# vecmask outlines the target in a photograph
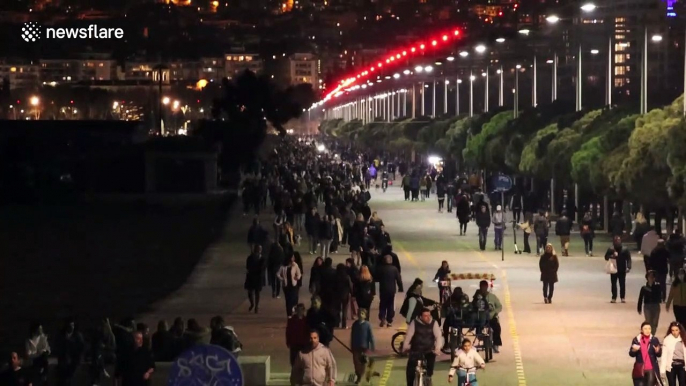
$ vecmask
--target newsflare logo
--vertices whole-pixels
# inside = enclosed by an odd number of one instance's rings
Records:
[[[41,26],[34,22],[27,22],[23,24],[21,36],[24,41],[29,42],[35,42],[44,37],[46,39],[121,39],[125,36],[122,28],[105,28],[92,24],[87,27],[69,28],[56,28],[50,27],[45,29],[45,36],[43,36],[43,31]]]

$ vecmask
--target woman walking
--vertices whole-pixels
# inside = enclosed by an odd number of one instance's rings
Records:
[[[545,247],[544,252],[541,256],[539,262],[539,266],[541,274],[541,280],[543,283],[544,304],[551,304],[554,291],[554,284],[558,281],[557,274],[559,266],[559,261],[552,244],[548,243]]]
[[[443,206],[444,208],[446,190],[444,184],[442,183],[437,183],[436,188],[436,192],[438,203],[438,212],[441,213],[443,212]]]
[[[425,176],[421,178],[420,183],[420,188],[421,194],[420,192],[421,201],[425,201],[428,195],[427,185],[428,183],[428,176]]]
[[[642,212],[637,212],[635,219],[635,225],[632,236],[637,245],[638,254],[642,254],[641,250],[643,237],[649,230],[650,232],[650,227],[645,218]]]
[[[335,297],[336,317],[339,322],[338,325],[345,330],[347,327],[348,306],[353,290],[353,284],[346,267],[343,263],[336,266],[336,284],[335,282],[336,290]]]
[[[288,317],[292,316],[293,311],[298,302],[298,298],[299,282],[302,277],[302,273],[296,261],[295,256],[291,256],[289,259],[284,261],[282,266],[277,275],[277,276],[281,283],[283,288],[286,305],[286,311]]]
[[[672,283],[666,304],[666,310],[669,311],[670,306],[674,301],[674,314],[676,321],[683,325],[686,323],[686,284],[683,282],[686,278],[686,272],[682,267],[678,272],[677,276]]]
[[[249,311],[253,311],[257,314],[259,309],[260,293],[265,283],[264,277],[266,265],[265,260],[262,255],[262,248],[259,244],[254,247],[253,253],[246,259],[246,275],[244,284],[244,288],[248,293],[248,297],[250,304]]]
[[[629,351],[629,356],[635,358],[635,361],[632,373],[632,377],[634,386],[655,386],[659,384],[658,382],[660,371],[657,356],[661,355],[661,348],[659,340],[653,335],[649,322],[643,322],[641,325],[641,330],[640,334],[633,338],[631,347]]]
[[[550,225],[547,215],[543,210],[539,210],[539,212],[534,219],[534,231],[536,236],[537,246],[537,255],[541,254],[544,247],[547,243],[548,234]]]
[[[456,215],[458,219],[460,226],[460,235],[466,235],[467,226],[469,222],[472,211],[469,198],[466,193],[459,193],[456,196]]]
[[[685,359],[686,348],[684,345],[683,338],[686,338],[686,332],[681,324],[677,322],[671,322],[668,331],[663,341],[662,348],[662,355],[660,359],[660,369],[661,373],[667,380],[669,386],[682,386],[686,386],[686,380]]]
[[[370,307],[372,303],[375,296],[375,284],[369,269],[367,265],[363,265],[360,269],[359,281],[355,289],[355,296],[358,307],[359,310],[366,309],[367,311],[367,316],[369,315]]]
[[[638,300],[637,310],[640,316],[642,310],[646,321],[650,323],[652,331],[657,331],[658,321],[659,323],[661,296],[661,287],[656,281],[655,271],[652,270],[647,272],[645,276],[647,281],[646,285],[641,288]]]

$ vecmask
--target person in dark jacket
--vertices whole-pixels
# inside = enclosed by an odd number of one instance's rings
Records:
[[[320,256],[315,259],[313,263],[310,274],[309,288],[311,295],[317,295],[320,293],[321,285],[321,272],[323,268],[323,264],[324,262],[323,258]]]
[[[334,303],[335,301],[337,325],[344,329],[347,329],[348,308],[348,304],[353,293],[353,283],[344,264],[338,264],[336,267],[336,274],[334,283],[336,289]]]
[[[122,386],[146,386],[151,384],[151,376],[155,369],[155,363],[151,352],[143,344],[143,334],[137,330],[133,335],[135,344],[134,349],[126,362],[122,372],[121,383]]]
[[[321,297],[322,308],[332,315],[336,315],[337,305],[337,288],[335,287],[336,277],[336,271],[334,267],[332,258],[326,258],[322,267],[321,274],[321,282],[322,284],[319,296]]]
[[[399,261],[399,257],[393,252],[392,245],[388,244],[384,250],[383,250],[381,255],[385,258],[385,256],[390,256],[392,260],[392,265],[396,267],[397,268],[399,273],[402,273],[401,266]],[[378,264],[379,266],[382,264]]]
[[[442,214],[445,201],[445,197],[446,191],[444,183],[437,182],[436,185],[436,192],[438,203],[438,210],[440,214],[441,212]]]
[[[558,237],[559,235],[562,251],[562,256],[569,256],[568,252],[569,248],[570,236],[572,225],[572,221],[567,217],[567,213],[563,210],[560,218],[556,221],[555,232]]]
[[[632,375],[634,386],[652,386],[657,385],[657,381],[660,377],[659,364],[657,358],[661,356],[662,352],[661,345],[659,339],[652,334],[652,329],[649,322],[642,322],[640,334],[633,339],[629,352],[629,356],[635,358],[635,370],[637,369],[636,364],[639,364],[642,371],[641,377],[639,374],[633,374],[637,371],[632,371]],[[644,357],[649,358],[649,363],[644,363]]]
[[[619,211],[614,211],[610,220],[609,227],[610,232],[613,237],[617,236],[621,236],[625,233],[626,227],[625,221],[623,217]]]
[[[439,295],[438,299],[443,302],[441,295],[443,292],[443,287],[441,282],[444,281],[451,272],[447,261],[443,260],[441,264],[437,271],[433,280],[434,282],[438,283],[438,287]]]
[[[547,215],[543,210],[539,210],[538,214],[534,216],[534,221],[533,226],[536,237],[537,245],[537,255],[543,254],[543,249],[547,242],[550,224]]]
[[[552,244],[548,243],[545,248],[544,252],[541,256],[539,262],[539,267],[541,275],[540,279],[543,284],[544,303],[551,304],[554,291],[554,286],[558,279],[557,273],[559,268],[559,260]]]
[[[367,309],[367,316],[368,318],[371,305],[376,294],[376,287],[370,270],[368,266],[364,265],[360,269],[359,280],[355,284],[354,288],[355,290],[355,299],[357,303],[358,309]]]
[[[469,201],[469,197],[460,190],[458,190],[458,194],[455,196],[456,214],[460,227],[460,235],[466,235],[467,226],[469,222],[471,214],[471,210]]]
[[[587,257],[593,257],[593,240],[595,236],[595,222],[592,214],[589,210],[584,216],[581,223],[580,228],[580,233],[584,241],[585,253]]]
[[[311,210],[307,212],[305,219],[305,227],[309,242],[309,253],[313,254],[317,251],[318,239],[318,235],[320,219],[319,215],[316,208],[312,208]]]
[[[327,347],[333,339],[333,333],[336,323],[335,316],[322,306],[322,300],[317,296],[313,296],[311,300],[311,306],[308,310],[306,316],[310,330],[315,330],[319,332],[320,342]]]
[[[330,215],[326,215],[319,221],[318,226],[318,240],[320,244],[320,254],[323,258],[327,258],[329,256],[331,243],[333,239],[333,230],[332,220]]]
[[[619,281],[619,285],[621,302],[625,304],[625,295],[626,291],[625,289],[626,275],[631,269],[631,260],[630,251],[622,246],[620,235],[613,238],[613,246],[606,251],[605,258],[606,262],[612,259],[617,270],[617,272],[611,274],[611,284],[612,298],[611,303],[616,303],[617,293],[617,284]]]
[[[410,178],[410,186],[412,194],[411,202],[412,201],[419,201],[419,200],[420,179],[416,172],[413,172],[411,177]]]
[[[158,323],[157,331],[153,333],[151,341],[153,357],[156,361],[163,362],[171,362],[174,358],[174,335],[170,332],[166,321],[160,320]]]
[[[642,286],[639,294],[637,308],[639,315],[643,314],[646,321],[650,323],[651,329],[657,331],[660,313],[661,293],[660,285],[656,281],[656,276],[654,271],[648,271],[646,274],[646,285]]]
[[[686,244],[686,241],[682,235],[680,229],[676,228],[673,232],[669,237],[667,243],[667,248],[670,254],[670,276],[673,277],[684,264],[684,248]]]
[[[85,350],[85,344],[83,336],[77,329],[73,319],[67,319],[65,325],[57,339],[56,343],[56,351],[58,362],[57,367],[57,371],[58,380],[57,384],[62,386],[71,385],[75,372],[81,364],[83,358],[83,354]]]
[[[666,291],[666,278],[669,271],[669,263],[670,255],[665,245],[665,240],[659,239],[657,245],[650,254],[648,262],[647,271],[651,270],[655,271],[656,279],[657,283],[659,283],[661,290],[661,301],[665,303],[667,294]]]
[[[211,319],[210,325],[211,333],[210,344],[222,347],[236,356],[238,356],[242,350],[242,345],[238,339],[237,335],[232,327],[226,325],[226,324],[222,316],[216,316]]]
[[[376,269],[376,274],[375,279],[379,284],[379,292],[380,300],[379,311],[380,327],[386,326],[391,327],[395,314],[394,301],[397,287],[398,292],[403,292],[403,285],[401,275],[397,268],[392,265],[392,258],[389,256],[385,256],[383,264]]]
[[[292,367],[299,351],[306,347],[309,342],[309,333],[310,329],[306,315],[306,309],[304,304],[301,303],[296,305],[295,312],[288,320],[286,328],[286,343],[290,353],[290,362]]]
[[[268,282],[272,289],[272,298],[279,298],[281,286],[279,281],[276,276],[281,266],[285,260],[285,254],[283,249],[279,243],[275,241],[272,245],[271,245],[267,262],[267,268]]]
[[[252,254],[247,257],[246,262],[246,274],[244,288],[248,293],[248,297],[250,304],[249,311],[253,310],[258,314],[260,296],[260,292],[264,285],[264,280],[265,262],[262,256],[262,248],[260,245],[256,245]]]
[[[487,238],[488,234],[488,230],[491,224],[491,217],[487,210],[487,206],[481,205],[476,215],[476,223],[479,229],[479,246],[482,251],[485,250],[486,246]]]
[[[253,219],[253,223],[248,232],[247,241],[249,245],[251,250],[253,250],[255,245],[265,246],[264,245],[267,239],[268,233],[260,224],[258,218]]]

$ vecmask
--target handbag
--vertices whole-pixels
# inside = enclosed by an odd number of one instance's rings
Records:
[[[635,362],[633,367],[632,374],[632,379],[643,379],[644,375],[644,364],[642,363]]]
[[[616,274],[617,272],[617,267],[615,259],[609,259],[606,264],[606,268],[605,266],[606,272],[608,274]]]

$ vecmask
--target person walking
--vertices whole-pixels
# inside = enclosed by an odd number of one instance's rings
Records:
[[[501,330],[501,326],[499,322],[499,315],[502,311],[502,304],[496,295],[489,291],[489,284],[485,279],[479,282],[479,288],[473,297],[474,300],[479,295],[488,302],[489,310],[489,317],[491,318],[489,324],[493,331],[493,348],[494,352],[499,353],[499,347],[502,346]]]
[[[671,322],[662,344],[662,354],[660,358],[659,366],[662,378],[667,378],[668,386],[682,386],[686,386],[686,372],[685,368],[686,350],[683,339],[686,339],[686,331],[681,323],[675,322]]]
[[[638,253],[642,255],[642,246],[643,236],[650,231],[650,227],[645,218],[642,212],[638,212],[635,218],[634,229],[632,235],[635,242],[636,242]]]
[[[281,281],[276,277],[282,265],[286,262],[284,250],[280,244],[275,241],[270,248],[267,263],[268,284],[272,287],[272,298],[279,298],[281,289]]]
[[[479,246],[481,251],[485,250],[486,246],[488,230],[491,224],[491,218],[487,210],[487,206],[481,206],[475,217],[476,219],[476,224],[479,229]]]
[[[595,222],[592,213],[589,211],[587,211],[584,216],[581,223],[580,232],[582,238],[584,242],[585,253],[587,257],[593,257],[593,240],[595,236]]]
[[[337,375],[337,365],[332,353],[329,349],[319,341],[319,333],[315,330],[310,331],[309,345],[298,353],[292,368],[290,380],[292,386],[334,386]]]
[[[259,244],[254,247],[253,253],[246,258],[246,274],[244,288],[248,293],[248,297],[250,304],[249,311],[254,310],[257,315],[259,307],[260,293],[264,285],[264,276],[265,264],[264,259],[262,256],[262,248]]]
[[[686,272],[682,267],[677,274],[677,277],[673,280],[666,303],[666,310],[669,311],[670,306],[673,302],[674,308],[674,316],[677,322],[681,323],[682,325],[686,324],[686,285],[683,280],[686,280]]]
[[[657,283],[659,283],[661,290],[661,301],[665,302],[667,294],[666,285],[667,277],[669,270],[669,260],[670,256],[669,252],[666,248],[664,240],[659,239],[657,245],[650,253],[646,269],[655,271],[656,279]],[[645,242],[642,246],[645,247]]]
[[[318,224],[318,240],[320,244],[320,255],[325,259],[329,256],[330,252],[330,248],[333,238],[333,233],[334,231],[332,221],[332,217],[329,215],[325,215]]]
[[[653,331],[657,331],[660,314],[661,290],[659,285],[656,281],[655,271],[648,271],[646,274],[646,285],[642,286],[639,294],[637,308],[639,315],[641,315],[642,311],[646,321],[649,322]]]
[[[312,295],[317,295],[320,293],[321,285],[321,274],[323,267],[324,260],[320,256],[315,259],[311,268],[310,274],[309,287],[308,285],[309,290]]]
[[[532,216],[531,212],[526,212],[524,215],[524,222],[519,224],[520,230],[521,228],[523,232],[524,246],[523,253],[531,253],[529,241],[530,236],[533,231]]]
[[[564,209],[561,213],[561,217],[557,220],[555,228],[555,234],[559,237],[563,256],[569,256],[568,252],[569,248],[570,236],[571,232],[572,224],[571,220],[567,217],[567,213]]]
[[[492,221],[494,228],[494,244],[495,250],[502,250],[503,239],[503,235],[505,228],[505,215],[502,209],[502,205],[497,205],[492,217]]]
[[[544,303],[551,304],[554,291],[554,286],[558,279],[557,273],[559,268],[559,260],[552,244],[548,243],[545,248],[544,252],[541,256],[539,262],[539,267],[541,275],[540,279],[543,284]]]
[[[355,297],[357,304],[359,310],[366,309],[368,318],[371,305],[376,294],[376,287],[368,266],[362,265],[360,269],[359,279],[355,286]]]
[[[307,212],[305,220],[305,227],[309,242],[309,253],[312,254],[316,253],[318,242],[318,233],[320,220],[319,215],[316,208],[312,208],[311,210]]]
[[[57,337],[55,348],[58,361],[57,368],[57,386],[63,386],[72,385],[74,375],[82,362],[85,349],[85,342],[81,333],[79,332],[73,319],[68,318],[61,332]]]
[[[534,218],[534,222],[533,226],[536,237],[536,241],[537,255],[540,255],[543,251],[544,246],[547,244],[548,232],[549,232],[550,224],[546,215],[543,210],[539,210],[538,214]]]
[[[403,292],[403,285],[401,275],[397,268],[392,263],[392,257],[386,254],[382,265],[377,268],[376,273],[376,280],[379,284],[379,295],[380,297],[379,312],[380,327],[391,327],[395,315],[394,304],[396,289],[397,288],[398,292]]]
[[[143,335],[140,331],[133,332],[134,342],[134,351],[130,353],[128,360],[125,363],[121,376],[121,386],[146,386],[151,384],[151,377],[155,369],[155,363],[152,354],[148,348],[144,347],[143,342]]]
[[[286,328],[286,343],[290,353],[290,363],[292,367],[300,350],[304,349],[309,344],[309,332],[310,330],[306,316],[306,308],[304,304],[301,303],[296,305],[295,312],[288,320]]]
[[[336,273],[334,283],[336,290],[334,300],[336,311],[337,326],[339,326],[344,329],[347,329],[348,305],[353,292],[353,284],[345,265],[341,263],[336,266]]]
[[[428,196],[428,175],[427,175],[423,177],[422,177],[420,181],[421,200],[423,203]]]
[[[458,219],[460,226],[460,235],[466,235],[467,226],[469,222],[472,213],[471,206],[469,201],[469,197],[464,193],[459,193],[456,197],[456,215]]]
[[[622,245],[620,236],[615,236],[613,240],[613,246],[608,249],[605,254],[605,260],[608,261],[608,267],[615,267],[610,269],[612,298],[611,303],[616,303],[617,295],[617,285],[619,282],[619,289],[621,302],[625,304],[625,295],[626,291],[625,287],[626,279],[626,274],[630,271],[632,266],[630,253],[628,249],[623,247]]]
[[[411,187],[410,184],[410,176],[406,174],[407,175],[404,175],[401,182],[401,186],[404,192],[404,200],[409,202],[410,198]]]
[[[444,184],[442,183],[437,183],[436,186],[436,192],[438,203],[438,212],[442,214],[445,201],[446,189]]]
[[[637,336],[633,338],[629,352],[629,356],[635,358],[635,361],[632,373],[632,377],[634,386],[654,386],[658,385],[658,380],[660,372],[657,356],[661,355],[661,346],[659,341],[652,333],[650,325],[647,321],[641,324],[641,332]]]
[[[30,330],[30,335],[25,342],[25,357],[32,373],[36,378],[38,384],[41,385],[46,384],[48,376],[49,364],[49,357],[51,353],[51,349],[49,344],[48,337],[43,330],[42,324],[33,322],[31,325]]]
[[[419,200],[419,196],[420,186],[421,185],[420,180],[416,172],[413,172],[410,178],[410,185],[412,196],[411,202],[412,201],[417,201]]]
[[[286,311],[288,318],[292,315],[294,307],[298,304],[298,300],[299,282],[302,278],[302,273],[297,263],[294,254],[288,260],[284,260],[283,264],[277,274],[277,278],[281,283],[283,288],[286,306]]]
[[[360,309],[357,320],[353,323],[351,331],[351,348],[356,378],[354,384],[359,384],[365,372],[365,363],[369,360],[366,355],[368,351],[375,351],[375,344],[372,327],[368,320],[366,309]]]

